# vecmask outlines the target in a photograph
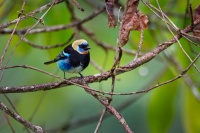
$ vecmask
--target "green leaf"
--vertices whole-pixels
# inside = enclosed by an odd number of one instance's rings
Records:
[[[177,85],[174,81],[173,83],[171,83],[162,87],[157,88],[153,91],[151,96],[149,100],[148,111],[148,123],[150,130],[150,132],[155,133],[166,133],[169,128],[172,122],[174,115],[174,101],[177,93]],[[167,71],[164,79],[161,81],[166,81],[167,79],[171,79],[173,74]]]
[[[187,133],[200,133],[200,102],[197,101],[194,96],[188,88],[185,94],[184,100],[185,104],[183,104],[183,111],[184,127]]]

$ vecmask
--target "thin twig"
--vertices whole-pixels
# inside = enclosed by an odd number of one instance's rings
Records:
[[[115,47],[110,44],[111,45],[106,44],[98,39],[98,38],[95,37],[94,33],[82,25],[78,28],[83,32],[89,37],[90,37],[91,40],[95,42],[95,43],[106,51],[108,50],[112,50],[116,51],[116,47]],[[135,55],[136,53],[136,51],[123,48],[122,47],[123,52],[131,55]],[[141,53],[140,55],[142,55]]]
[[[62,47],[66,45],[66,44],[70,44],[68,43],[73,39],[74,35],[74,33],[71,35],[69,39],[67,39],[67,41],[61,44],[57,44],[50,46],[43,46],[35,44],[27,39],[28,38],[22,37],[24,36],[20,33],[17,34],[21,37],[19,38],[22,38],[22,40],[32,47],[35,48],[43,50],[51,49],[59,47]]]
[[[7,51],[12,39],[15,32],[17,28],[21,18],[21,15],[20,15],[17,20],[16,24],[10,36],[10,38],[9,38],[4,50],[1,56],[0,61],[0,66],[1,66]],[[24,10],[25,2],[23,2],[21,9],[22,12]],[[1,82],[1,77],[0,80]]]
[[[187,0],[186,5],[185,13],[183,19],[184,17],[183,26],[181,27],[185,27],[187,22],[186,19],[187,21],[188,9],[190,2],[190,0]]]
[[[200,94],[198,90],[198,88],[189,76],[183,76],[183,78],[185,82],[191,90],[195,98],[200,102]],[[173,65],[175,69],[181,73],[183,69],[181,65],[179,65],[181,64],[177,62],[176,57],[175,58],[173,57],[172,56],[169,52],[168,54],[165,54],[166,57],[169,62]]]
[[[121,23],[120,16],[120,12],[122,7],[120,7],[118,11],[118,23]]]
[[[95,11],[87,17],[82,20],[73,22],[73,23],[68,24],[64,25],[51,26],[40,28],[33,29],[28,33],[31,34],[35,34],[45,32],[51,32],[55,31],[64,30],[80,25],[92,19],[101,13],[105,10],[105,7],[104,7],[100,9],[96,11]],[[3,34],[3,33],[10,34],[12,32],[12,28],[11,30],[4,29],[6,30],[0,30],[0,33]],[[21,29],[23,30],[18,30],[14,33],[16,34],[19,33],[23,34],[27,32],[28,29]]]
[[[200,48],[200,44],[196,43],[191,40],[191,38],[195,40],[200,40],[200,37],[189,34],[185,33],[181,31],[180,32],[184,38],[185,38],[193,44],[199,48]]]
[[[41,106],[43,100],[44,102],[44,99],[46,95],[47,92],[44,92],[44,93],[40,98],[38,101],[38,102],[35,108],[29,118],[29,121],[33,121],[32,120],[36,114],[39,109],[40,105]]]
[[[175,31],[179,31],[179,28],[169,19],[167,15],[166,15],[162,12],[160,11],[162,10],[157,9],[157,8],[148,2],[144,2],[143,0],[142,1],[154,14],[160,18],[162,18],[160,19],[166,22],[166,25],[169,25],[174,28]],[[155,10],[161,14],[161,16],[157,14],[154,10]],[[168,21],[169,22],[166,21],[167,19]]]
[[[138,15],[138,11],[137,13],[139,20],[141,29],[140,38],[140,42],[139,43],[137,52],[134,59],[135,61],[137,59],[140,53],[140,50],[143,43],[144,33],[143,26],[139,13]]]
[[[9,66],[2,68],[0,68],[0,70],[14,68],[26,68],[34,70],[45,74],[55,78],[62,79],[61,77],[57,76],[42,70],[32,66],[24,65],[17,65],[13,66]]]
[[[167,27],[170,32],[174,37],[177,41],[177,42],[179,45],[181,49],[186,56],[190,61],[191,63],[192,61],[192,59],[190,57],[187,53],[182,46],[180,42],[176,37],[175,35],[170,28],[167,23],[164,16],[167,16],[163,14],[165,13],[163,13],[159,4],[158,0],[156,0],[158,6],[162,16],[163,20],[165,23]],[[196,70],[200,73],[200,71],[195,64],[193,64]],[[171,21],[169,22],[173,25],[176,25],[171,23],[174,23]],[[193,27],[192,28],[193,24],[193,22],[191,25],[192,29]]]
[[[61,86],[66,83],[69,84],[78,86],[83,88],[84,87],[88,88],[87,87],[80,84],[83,82],[79,83],[75,83],[77,82],[77,80],[76,81],[66,80],[68,79],[63,79],[63,78],[47,72],[37,68],[31,66],[25,65],[16,65],[14,66],[9,66],[2,68],[0,68],[0,70],[14,68],[25,68],[37,71],[43,73],[52,77],[55,78],[62,80],[62,81],[59,82],[54,84],[52,87],[57,87]],[[33,89],[36,87],[32,86],[30,87]],[[83,81],[79,79],[78,80],[79,81]],[[24,89],[26,88],[21,88]],[[1,86],[0,88],[1,90]],[[89,87],[88,89],[90,89]]]
[[[7,114],[5,113],[4,112],[4,117],[5,117],[8,124],[10,128],[13,133],[16,133],[11,123]]]
[[[101,66],[97,64],[94,60],[90,59],[90,63],[98,70],[102,73],[105,72]]]
[[[117,40],[117,44],[115,53],[114,62],[114,63],[111,69],[111,73],[112,75],[115,74],[115,70],[118,66],[119,67],[120,62],[122,55],[122,48],[120,43],[118,39]]]
[[[107,111],[106,107],[105,109],[103,109],[101,116],[95,130],[94,133],[98,133],[99,130],[105,116]]]
[[[75,5],[76,5],[79,10],[84,11],[84,9],[80,7],[80,6],[76,0],[72,0]]]
[[[189,11],[191,19],[191,25],[193,28],[194,19],[193,15],[192,6],[193,5],[189,4]]]
[[[24,20],[28,17],[26,16],[33,16],[38,13],[39,13],[48,8],[52,5],[53,2],[53,5],[59,4],[60,3],[64,1],[65,0],[56,0],[54,1],[49,3],[31,12],[24,16],[21,16],[21,17],[20,21]],[[14,19],[16,20],[13,20],[4,24],[1,24],[0,26],[0,30],[1,30],[10,26],[17,23],[18,21],[18,19]]]
[[[115,108],[114,108],[110,105],[108,100],[105,100],[103,99],[97,94],[93,91],[86,89],[89,87],[86,85],[83,85],[88,87],[86,88],[84,88],[86,92],[87,92],[93,96],[94,97],[105,106],[107,110],[117,118],[122,125],[126,131],[128,133],[133,133],[133,132],[129,127],[125,120],[119,113],[120,112],[117,112]]]
[[[47,14],[54,4],[56,0],[54,0],[54,1],[44,14],[41,16],[39,21],[36,22],[33,26],[28,29],[25,34],[21,37],[20,41],[18,41],[18,42],[15,46],[13,50],[7,60],[7,62],[6,62],[4,67],[6,67],[10,60],[16,49],[24,37],[36,26],[40,23],[40,20],[41,20],[43,19],[46,14]],[[4,69],[3,69],[1,74],[0,77],[0,81],[1,83],[4,73]]]
[[[18,19],[15,26],[13,31],[12,32],[8,41],[2,55],[0,59],[0,66],[1,66],[7,51],[13,37],[14,33],[16,30],[18,26],[21,19],[21,16],[23,15],[19,14],[18,17]],[[16,113],[17,111],[14,105],[7,95],[5,94],[3,94],[4,96],[7,100],[11,106],[15,111]],[[26,0],[23,0],[22,6],[21,9],[21,13],[25,12],[24,11],[24,9],[26,2]],[[15,132],[10,122],[8,121],[9,125],[13,132]],[[4,70],[3,70],[1,74],[1,76],[2,76],[3,76]],[[28,132],[30,131],[26,128],[28,127],[25,127],[27,131]],[[0,83],[2,79],[2,77],[0,77]],[[6,116],[7,120],[9,120],[8,118],[7,118]]]

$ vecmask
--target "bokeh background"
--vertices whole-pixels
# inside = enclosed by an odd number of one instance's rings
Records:
[[[200,74],[192,67],[185,76],[191,79],[193,86],[188,85],[183,78],[177,80],[171,83],[155,89],[147,93],[124,96],[122,95],[117,95],[113,97],[112,105],[122,114],[133,131],[137,133],[200,133],[200,104],[191,91],[191,87],[196,87],[198,91],[200,88]],[[41,126],[48,132],[57,132],[78,133],[83,132],[90,133],[94,132],[100,116],[103,106],[82,88],[74,86],[70,86],[48,91],[41,91],[29,93],[21,93],[7,94],[21,116],[32,123]],[[178,44],[174,44],[151,61],[143,65],[132,71],[117,76],[115,88],[115,92],[130,92],[145,89],[173,78],[181,73],[173,63],[173,60],[177,61],[179,66],[184,69],[191,63],[180,48]],[[42,63],[54,58],[64,47],[60,47],[48,50],[43,50],[35,48],[22,41],[17,47],[7,66],[20,65],[29,65],[63,77],[63,73],[58,69],[56,64],[47,66]],[[165,23],[140,1],[139,10],[148,16],[149,20],[149,28],[144,31],[144,41],[141,49],[141,53],[146,53],[151,51],[161,43],[167,41],[173,37],[166,27]],[[28,69],[19,68],[5,70],[3,78],[0,82],[0,86],[20,86],[40,84],[59,81],[48,75]],[[166,0],[159,2],[162,9],[174,23],[178,28],[183,29],[190,24],[191,20],[187,12],[187,6],[188,2],[192,4],[194,10],[200,3],[198,0]],[[119,23],[116,28],[108,28],[106,11],[87,22],[83,24],[88,30],[92,31],[97,39],[110,46],[115,47],[118,35]],[[64,43],[71,35],[75,31],[74,27],[70,29],[26,35],[26,38],[35,44],[43,46],[47,46]],[[87,39],[91,48],[91,59],[105,70],[109,70],[113,64],[115,51],[111,50],[106,51],[99,46],[86,35],[82,32],[78,31],[77,37]],[[53,6],[43,19],[45,25],[39,24],[37,28],[53,26],[72,23],[71,14],[65,2]],[[15,1],[11,0],[1,1],[0,3],[4,3],[0,7],[0,24],[16,19],[21,8],[22,0]],[[75,15],[82,20],[94,12],[99,8],[105,6],[104,1],[98,0],[92,1],[88,0],[84,1],[78,0],[80,6],[86,10],[82,12],[71,2],[69,3],[74,7]],[[101,133],[121,133],[125,132],[122,126],[115,117],[108,113],[105,118],[99,131]],[[22,124],[7,116],[0,110],[0,132],[5,133],[12,132],[6,119],[8,117],[16,133],[27,132]],[[200,51],[200,48],[183,38],[180,42],[187,53],[193,60]],[[130,39],[128,43],[124,48],[129,50],[136,51],[140,40],[140,31],[135,31],[130,34]],[[32,11],[52,1],[48,0],[43,1],[37,0],[32,1],[26,1],[25,9],[25,13]],[[90,84],[91,88],[104,91],[110,91],[111,87],[111,78],[110,80]],[[13,29],[15,25],[0,30],[0,52],[2,54],[11,33],[3,34],[1,30]],[[11,53],[20,39],[19,35],[14,35],[5,57],[3,64],[4,65],[8,59]],[[31,27],[38,21],[33,18],[29,18],[19,23],[17,30]],[[81,73],[85,76],[101,73],[91,63],[90,66]],[[123,53],[122,60],[120,66],[125,65],[134,59],[135,55]],[[12,107],[2,93],[0,99],[3,102],[10,108]],[[151,4],[157,7],[156,0],[149,0]],[[80,75],[74,74],[67,74],[67,78]],[[200,69],[200,61],[198,60],[195,65]],[[115,7],[116,19],[119,8]],[[45,11],[34,16],[40,17]],[[126,1],[119,1],[123,6]],[[122,7],[121,13],[124,11]]]

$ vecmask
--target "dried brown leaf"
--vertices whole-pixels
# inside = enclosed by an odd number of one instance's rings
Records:
[[[114,14],[114,10],[115,0],[105,0],[106,4],[106,9],[108,16],[108,26],[112,28],[115,28],[116,26],[116,20]]]
[[[123,46],[127,43],[129,39],[129,35],[131,30],[138,30],[145,29],[149,26],[147,25],[148,21],[148,17],[145,15],[139,12],[137,9],[139,2],[139,0],[127,0],[125,9],[122,21],[121,22],[119,34],[119,40],[121,45]]]

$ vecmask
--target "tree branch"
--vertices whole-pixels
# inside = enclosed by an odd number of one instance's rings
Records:
[[[124,118],[117,112],[115,108],[114,108],[110,105],[109,100],[105,100],[100,97],[102,96],[100,96],[94,92],[94,91],[90,89],[90,91],[88,88],[84,88],[86,92],[87,92],[93,96],[94,97],[106,107],[107,111],[114,115],[119,121],[122,125],[126,131],[128,133],[133,133],[133,132],[129,127]],[[86,85],[85,85],[85,86],[89,87]]]
[[[32,92],[45,90],[49,90],[58,88],[66,86],[75,85],[72,83],[75,83],[79,85],[83,85],[84,82],[89,83],[100,82],[109,79],[112,75],[109,70],[101,74],[97,74],[93,76],[87,76],[82,80],[78,79],[80,78],[73,77],[69,79],[66,81],[62,81],[50,83],[36,85],[26,86],[18,86],[20,87],[14,86],[0,87],[0,93],[15,93]],[[156,57],[159,53],[166,49],[177,41],[174,37],[171,40],[164,42],[158,45],[159,46],[152,51],[146,54],[135,60],[124,66],[116,68],[116,75],[117,75],[133,70],[138,67],[151,60]],[[183,32],[187,33],[192,31],[191,25],[187,26],[182,32]],[[200,24],[200,19],[199,19],[194,22],[194,27]],[[175,36],[178,40],[179,39],[183,36],[180,34],[179,34]]]
[[[9,115],[17,121],[24,125],[24,126],[29,128],[34,131],[38,133],[44,133],[43,129],[41,127],[37,126],[34,125],[24,119],[19,115],[16,113],[15,113],[6,107],[6,105],[4,105],[0,100],[0,109],[4,112]]]

